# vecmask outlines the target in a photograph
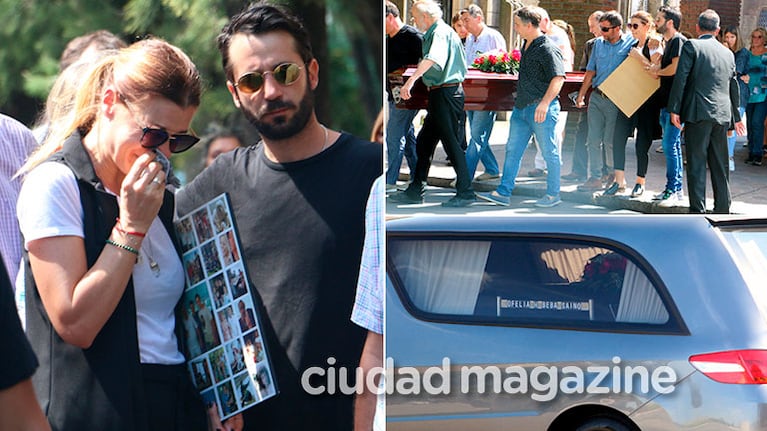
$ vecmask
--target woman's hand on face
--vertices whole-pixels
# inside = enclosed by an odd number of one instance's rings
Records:
[[[145,233],[157,215],[162,204],[165,188],[166,175],[159,163],[154,160],[156,156],[150,153],[139,156],[122,182],[120,193],[120,217],[122,229]]]

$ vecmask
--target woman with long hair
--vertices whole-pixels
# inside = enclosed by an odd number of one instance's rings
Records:
[[[52,118],[46,141],[21,170],[25,175],[17,210],[25,245],[24,264],[27,311],[27,333],[41,364],[32,381],[53,430],[208,430],[207,411],[190,380],[177,332],[183,325],[175,312],[184,288],[184,272],[172,223],[174,208],[173,194],[165,187],[170,171],[160,161],[192,147],[199,139],[190,132],[190,123],[200,103],[201,79],[192,61],[179,49],[159,39],[145,39],[104,58],[89,69],[77,92],[72,114]],[[222,427],[214,417],[213,426]]]
[[[748,74],[740,77],[748,86],[749,96],[746,108],[747,138],[749,155],[745,163],[761,167],[764,152],[763,147],[765,120],[767,116],[767,55],[767,29],[758,26],[751,34],[751,40],[748,63]]]
[[[655,134],[659,135],[660,102],[657,91],[638,109],[632,118],[637,130],[635,143],[637,162],[637,171],[635,184],[631,192],[631,197],[640,197],[645,191],[645,179],[649,163],[648,152]],[[638,11],[631,16],[627,25],[637,43],[628,54],[643,63],[646,69],[659,64],[663,54],[663,49],[660,44],[660,37],[655,33],[653,16],[644,11]],[[619,145],[618,140],[614,143],[613,154],[615,169],[614,173],[615,181],[603,194],[607,195],[614,195],[624,190],[626,185],[624,168],[625,164],[625,139],[621,139]]]
[[[748,73],[749,51],[744,46],[737,26],[729,26],[725,28],[723,35],[722,43],[734,53],[740,93],[740,103],[739,108],[741,119],[745,114],[745,110],[749,99],[748,85],[740,78]],[[736,134],[732,131],[728,131],[728,143],[729,171],[735,171],[734,154],[734,150],[736,142]]]

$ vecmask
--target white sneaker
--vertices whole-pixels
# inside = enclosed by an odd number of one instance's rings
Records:
[[[672,194],[666,199],[659,202],[657,206],[667,208],[667,207],[684,206],[684,198],[683,191],[680,190]]]
[[[396,192],[398,190],[396,184],[386,184],[385,192],[388,193],[392,192]]]
[[[735,171],[735,165],[733,157],[730,157],[729,160],[729,171],[731,172]]]

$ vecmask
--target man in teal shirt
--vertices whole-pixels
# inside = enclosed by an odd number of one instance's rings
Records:
[[[472,188],[462,145],[465,141],[465,132],[464,95],[462,83],[467,72],[464,49],[458,36],[442,19],[442,11],[439,5],[432,0],[417,0],[413,3],[412,12],[418,29],[425,32],[423,42],[423,58],[419,63],[415,72],[401,87],[401,97],[407,101],[411,96],[411,90],[415,82],[421,78],[429,91],[426,117],[417,138],[416,151],[418,159],[412,182],[406,190],[391,195],[390,200],[399,203],[422,203],[424,192],[432,157],[438,141],[442,141],[443,146],[456,173],[456,195],[441,205],[449,207],[465,207],[476,201],[476,196]]]

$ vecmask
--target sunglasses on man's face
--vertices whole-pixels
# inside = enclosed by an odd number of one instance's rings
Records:
[[[260,90],[264,83],[267,74],[271,74],[275,81],[282,85],[287,86],[292,84],[298,80],[302,67],[294,63],[284,63],[277,66],[273,71],[259,72],[258,71],[248,72],[242,75],[234,86],[241,91],[245,93],[254,93]]]
[[[600,27],[600,30],[604,33],[608,32],[613,29],[619,26],[612,26],[610,27]]]

